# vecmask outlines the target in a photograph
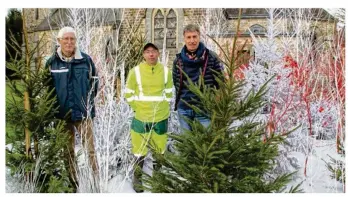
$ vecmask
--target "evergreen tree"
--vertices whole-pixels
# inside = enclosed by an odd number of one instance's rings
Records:
[[[29,191],[36,192],[68,192],[73,191],[69,187],[68,173],[63,164],[63,153],[68,141],[68,136],[64,131],[65,122],[55,118],[54,115],[57,110],[56,99],[53,95],[55,90],[48,87],[48,83],[50,83],[49,70],[32,67],[33,55],[41,43],[41,41],[31,48],[28,44],[25,47],[24,57],[20,59],[12,58],[6,61],[6,67],[14,72],[11,76],[21,80],[12,80],[8,77],[6,78],[8,86],[11,90],[6,99],[6,122],[7,126],[6,133],[6,143],[8,147],[6,150],[6,166],[10,169],[11,173],[14,178],[23,177],[22,183],[26,185],[32,184],[35,188]],[[20,192],[28,192],[25,186]],[[15,49],[17,54],[21,53],[20,49]],[[16,45],[20,44],[17,41]],[[25,33],[25,40],[27,38]]]
[[[20,53],[16,53],[16,51],[20,51],[23,42],[22,35],[23,28],[22,27],[23,23],[20,10],[12,8],[11,10],[10,8],[6,17],[6,42],[6,61],[11,61],[9,60],[14,59],[18,60],[21,59],[22,54]],[[6,68],[6,76],[9,76],[14,73],[10,70],[10,69]]]
[[[229,54],[224,51],[224,64],[228,66],[228,72],[229,79],[225,80],[216,73],[216,78],[219,84],[219,89],[206,88],[201,79],[199,84],[189,83],[189,89],[200,98],[200,106],[190,106],[198,113],[204,113],[209,115],[211,119],[211,125],[207,128],[203,127],[198,121],[191,122],[192,130],[179,135],[170,135],[176,140],[174,153],[166,152],[163,156],[152,146],[154,159],[163,167],[158,170],[154,169],[152,176],[144,174],[145,189],[152,192],[179,193],[197,193],[202,192],[213,193],[252,193],[281,192],[290,180],[291,174],[285,174],[275,177],[270,173],[276,164],[275,160],[278,154],[278,147],[284,140],[285,136],[273,135],[266,136],[266,129],[264,124],[256,121],[252,118],[260,110],[264,103],[263,97],[267,91],[265,83],[258,91],[251,90],[244,98],[241,93],[244,81],[237,81],[233,76],[234,70],[239,66],[234,62],[238,62],[238,57],[235,57],[235,53]],[[233,39],[232,51],[235,51],[237,37]],[[290,190],[296,192],[298,187]]]

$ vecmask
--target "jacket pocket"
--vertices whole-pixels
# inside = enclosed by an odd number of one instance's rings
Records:
[[[65,102],[67,98],[68,92],[68,76],[69,70],[67,69],[62,69],[52,70],[51,68],[51,74],[53,81],[54,86],[57,97],[57,105],[59,105],[59,113],[58,117],[61,118],[63,118],[65,114],[66,112],[67,114],[67,109],[65,109]]]
[[[88,100],[88,94],[90,87],[89,88],[88,70],[86,67],[76,66],[73,70],[72,82],[74,94],[73,93],[74,97],[75,110],[79,110],[81,112],[85,115],[87,115],[86,113],[89,108],[89,106],[87,102]]]
[[[56,89],[65,88],[64,85],[62,88],[61,86],[65,84],[66,86],[67,82],[67,81],[69,69],[58,69],[56,70],[51,70],[51,73]]]
[[[88,93],[90,87],[89,86],[89,72],[87,68],[80,67],[82,68],[75,68],[74,71],[74,83],[77,87],[78,88],[82,89],[82,92],[85,97]]]
[[[67,69],[60,69],[56,70],[51,70],[51,73],[58,98],[58,100],[65,100],[67,92],[68,74],[69,70]]]

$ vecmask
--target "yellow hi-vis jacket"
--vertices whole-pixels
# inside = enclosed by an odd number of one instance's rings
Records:
[[[137,66],[131,69],[128,75],[126,86],[125,97],[127,101],[135,112],[135,118],[143,122],[158,122],[168,118],[169,116],[170,106],[169,104],[172,98],[173,85],[172,76],[170,69],[158,62],[156,65],[152,66],[147,64],[146,62],[142,62]]]

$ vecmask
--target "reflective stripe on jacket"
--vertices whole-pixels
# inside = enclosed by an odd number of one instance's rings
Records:
[[[141,121],[146,122],[158,122],[165,119],[169,118],[169,109],[170,111],[169,103],[172,98],[173,84],[172,79],[172,75],[171,71],[160,63],[158,63],[154,66],[149,66],[146,62],[142,62],[142,63],[135,67],[131,69],[128,75],[125,94],[125,98],[135,112],[135,118]]]
[[[54,86],[57,97],[57,104],[59,105],[58,114],[56,114],[57,118],[64,119],[71,109],[71,117],[67,120],[77,121],[82,119],[88,116],[93,118],[95,115],[94,102],[94,97],[97,93],[98,83],[96,71],[95,66],[93,62],[90,57],[86,54],[81,52],[81,59],[72,59],[70,62],[62,61],[57,52],[49,58],[46,63],[46,68],[50,70],[52,79],[52,89]],[[90,99],[88,99],[89,92],[94,85],[94,88]],[[89,112],[91,114],[86,114]]]

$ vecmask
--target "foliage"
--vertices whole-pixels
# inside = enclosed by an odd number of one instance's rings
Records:
[[[154,170],[151,178],[147,174],[144,179],[146,183],[145,189],[155,192],[184,193],[196,193],[200,192],[215,193],[251,193],[282,192],[294,173],[287,173],[277,176],[270,175],[275,165],[275,160],[278,155],[278,146],[283,142],[286,135],[266,135],[266,126],[260,122],[245,118],[254,116],[264,103],[263,97],[267,92],[265,83],[258,91],[251,89],[245,97],[240,96],[244,85],[243,81],[237,81],[233,76],[234,71],[237,67],[235,53],[224,53],[228,57],[226,62],[228,79],[217,73],[215,78],[219,85],[219,89],[206,86],[200,79],[198,85],[189,80],[188,89],[197,95],[200,102],[197,106],[191,106],[196,112],[206,114],[211,120],[211,124],[207,129],[197,121],[191,122],[192,131],[187,131],[180,135],[170,135],[176,140],[175,147],[175,153],[168,152],[163,155],[157,152],[153,155],[156,161],[163,166],[160,170]],[[232,46],[232,52],[236,49],[235,45],[237,37],[235,37]]]
[[[23,41],[22,35],[23,29],[22,27],[23,23],[20,10],[12,8],[11,10],[10,8],[6,17],[6,29],[5,27],[6,35],[6,61],[11,61],[11,59],[15,59],[17,60],[21,59],[22,54],[21,53],[17,53],[17,51],[20,51]],[[8,76],[12,74],[12,71],[6,68],[6,75]]]
[[[344,184],[345,186],[346,178],[345,163],[343,160],[335,159],[328,155],[330,158],[330,162],[323,161],[326,163],[326,166],[331,173],[330,177],[333,179],[334,179],[339,182]],[[342,158],[345,158],[345,152],[344,147],[342,144],[340,148],[342,151]]]
[[[51,79],[48,69],[32,68],[33,56],[34,52],[39,49],[41,40],[32,48],[26,45],[25,58],[19,59],[12,59],[6,62],[6,67],[14,72],[11,76],[16,76],[19,80],[12,80],[7,76],[7,83],[9,90],[6,100],[6,121],[11,129],[6,131],[6,142],[7,146],[6,153],[6,166],[10,169],[12,176],[23,175],[24,179],[22,183],[25,184],[32,182],[35,176],[35,188],[30,191],[34,192],[48,192],[52,191],[61,192],[69,192],[69,182],[66,177],[68,173],[62,162],[64,158],[64,149],[67,145],[68,141],[68,136],[65,130],[65,122],[61,120],[56,119],[54,115],[57,110],[56,99],[54,95],[55,90],[50,88],[48,85]],[[26,152],[26,146],[29,142],[29,153]],[[30,141],[25,141],[27,133]],[[29,100],[25,100],[25,94],[28,95]],[[19,49],[15,53],[22,53]],[[30,132],[24,132],[25,129]]]

